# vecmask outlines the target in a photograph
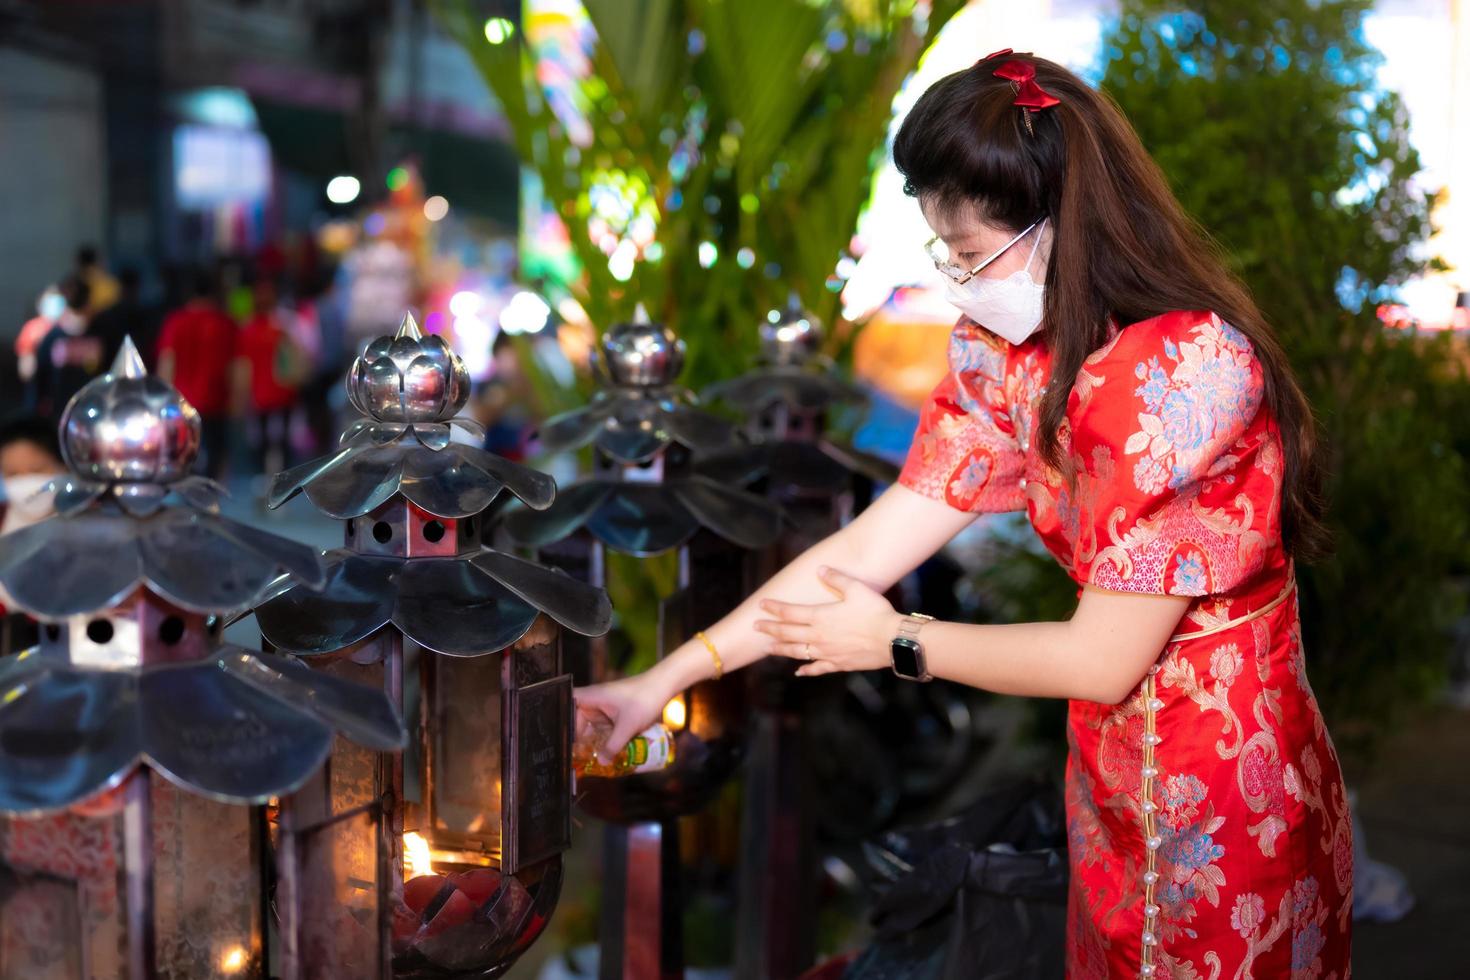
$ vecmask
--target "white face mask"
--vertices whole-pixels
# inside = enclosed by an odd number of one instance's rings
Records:
[[[1024,268],[1002,279],[992,279],[977,275],[964,284],[959,284],[946,277],[946,299],[973,320],[1014,345],[1019,345],[1035,333],[1041,325],[1045,287],[1033,279],[1029,271],[1040,243],[1043,224],[1037,230],[1036,239]]]
[[[41,492],[44,486],[58,478],[57,474],[29,474],[0,479],[0,500],[4,505],[4,516],[0,523],[0,535],[38,523],[53,514],[53,493]]]
[[[60,293],[53,290],[48,290],[41,297],[38,303],[38,312],[41,317],[50,321],[56,321],[66,309],[66,301]]]

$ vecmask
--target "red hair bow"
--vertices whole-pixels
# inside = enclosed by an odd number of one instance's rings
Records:
[[[1034,64],[1017,59],[1012,59],[1004,63],[994,71],[994,75],[1012,82],[1016,90],[1014,105],[1031,112],[1037,112],[1060,104],[1060,100],[1046,91],[1035,81],[1036,72]],[[1005,48],[986,56],[982,62],[1012,54],[1012,49]]]

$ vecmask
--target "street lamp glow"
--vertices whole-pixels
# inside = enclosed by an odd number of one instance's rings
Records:
[[[326,188],[326,196],[331,203],[339,205],[346,205],[356,200],[359,195],[361,188],[359,180],[355,177],[348,175],[339,175],[329,181]]]
[[[449,211],[449,204],[443,196],[436,195],[429,198],[424,202],[423,209],[425,218],[433,223],[443,219]]]
[[[546,325],[551,312],[550,306],[537,294],[527,291],[522,291],[515,294],[501,311],[499,317],[499,324],[503,330],[512,335],[540,332]]]
[[[494,17],[486,20],[484,27],[484,33],[487,41],[493,45],[502,44],[513,36],[515,27],[512,21],[502,17]]]
[[[455,293],[451,298],[448,305],[451,314],[457,318],[475,316],[483,306],[483,299],[478,293],[468,290],[464,290]]]

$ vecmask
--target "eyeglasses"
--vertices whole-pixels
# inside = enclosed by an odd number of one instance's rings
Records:
[[[935,264],[936,269],[948,277],[958,285],[964,285],[1001,256],[1039,225],[1045,219],[1038,219],[1011,239],[999,249],[967,272],[949,261],[947,249],[937,234],[926,242],[924,247],[927,254]]]

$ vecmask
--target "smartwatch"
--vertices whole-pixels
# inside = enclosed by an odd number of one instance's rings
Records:
[[[932,621],[934,617],[917,613],[911,613],[904,617],[900,624],[897,634],[890,642],[892,669],[897,677],[916,682],[927,682],[933,679],[927,668],[922,645],[916,637],[920,629],[925,623]]]

